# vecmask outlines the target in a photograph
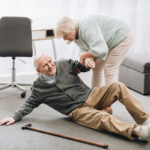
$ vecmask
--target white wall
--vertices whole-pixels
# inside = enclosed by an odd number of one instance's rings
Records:
[[[86,16],[90,14],[104,14],[114,16],[120,18],[128,23],[132,30],[135,38],[132,48],[131,52],[144,52],[142,51],[148,52],[150,49],[149,42],[150,36],[150,32],[149,28],[150,24],[150,9],[149,11],[150,4],[150,0],[0,0],[0,17],[5,16],[25,16],[30,18],[33,20],[32,29],[47,28],[53,28],[58,20],[64,16],[68,16],[76,20],[81,17]],[[77,46],[73,43],[69,46],[62,40],[55,40],[57,50],[57,54],[58,58],[68,58],[79,59],[79,50]],[[20,58],[27,62],[24,65],[17,57],[16,62],[17,74],[28,74],[35,73],[33,66],[33,58]],[[10,75],[11,67],[11,58],[4,58],[0,57],[0,76],[6,76]],[[51,41],[41,41],[36,43],[36,48],[38,53],[44,52],[49,54],[53,56]]]

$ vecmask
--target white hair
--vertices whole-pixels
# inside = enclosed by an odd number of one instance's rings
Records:
[[[76,26],[75,22],[71,19],[67,17],[63,17],[60,21],[58,21],[57,25],[54,32],[55,32],[55,36],[56,38],[60,38],[64,36],[64,34],[69,33],[73,33],[76,27]]]
[[[37,63],[38,60],[44,57],[47,57],[52,58],[48,55],[43,53],[41,54],[35,55],[34,58],[34,67],[39,69],[39,67]]]

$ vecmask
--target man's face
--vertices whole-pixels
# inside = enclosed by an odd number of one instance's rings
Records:
[[[50,57],[46,56],[45,57],[41,57],[38,61],[37,59],[37,65],[39,66],[38,71],[39,72],[42,74],[44,74],[48,76],[54,75],[56,72],[56,67],[54,63]]]

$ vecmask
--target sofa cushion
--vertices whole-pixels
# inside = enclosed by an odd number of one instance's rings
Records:
[[[140,72],[146,73],[150,73],[150,53],[135,53],[137,54],[133,54],[127,55],[122,63],[122,65],[132,69],[136,70]]]

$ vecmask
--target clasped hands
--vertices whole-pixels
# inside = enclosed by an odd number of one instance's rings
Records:
[[[88,68],[95,68],[95,65],[94,56],[89,53],[90,52],[86,52],[80,55],[80,62],[82,65],[87,67]]]

